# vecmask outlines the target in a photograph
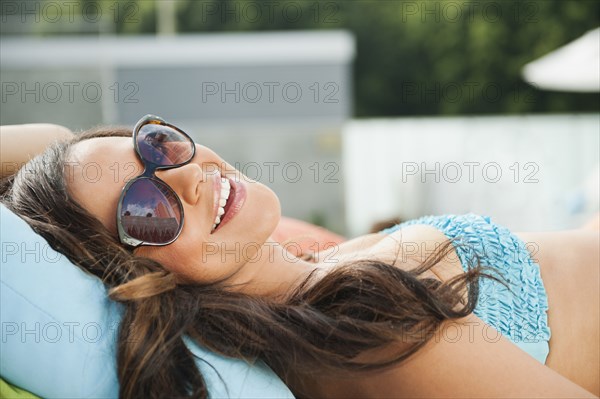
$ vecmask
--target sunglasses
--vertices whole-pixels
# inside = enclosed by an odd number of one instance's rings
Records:
[[[134,149],[144,166],[144,170],[142,174],[129,181],[122,190],[118,204],[117,213],[117,228],[121,243],[133,247],[137,247],[141,245],[156,246],[168,245],[176,240],[182,231],[184,220],[184,210],[180,199],[174,190],[156,176],[156,171],[180,167],[190,162],[194,156],[196,148],[194,142],[185,132],[154,115],[146,115],[136,123],[133,133]]]

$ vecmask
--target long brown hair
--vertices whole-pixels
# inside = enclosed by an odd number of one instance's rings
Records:
[[[251,360],[262,359],[285,381],[290,381],[288,371],[293,369],[294,375],[308,375],[315,372],[338,374],[354,371],[381,369],[404,360],[425,344],[444,320],[463,317],[471,313],[477,302],[479,277],[490,277],[476,261],[466,272],[444,283],[420,276],[445,257],[453,248],[449,240],[416,268],[407,272],[384,262],[365,259],[338,266],[319,279],[311,275],[291,292],[283,302],[225,290],[221,284],[182,285],[156,261],[135,255],[121,245],[113,234],[69,195],[64,168],[70,147],[75,143],[95,137],[131,136],[131,129],[114,128],[88,131],[67,142],[56,143],[28,163],[15,175],[4,181],[0,190],[2,202],[27,222],[56,249],[81,268],[101,279],[109,290],[109,298],[124,304],[124,315],[120,326],[118,344],[118,371],[121,398],[208,397],[207,386],[183,338],[187,335],[208,349],[226,356]],[[390,358],[366,361],[356,360],[360,354],[397,342],[400,336],[408,343],[407,350]]]

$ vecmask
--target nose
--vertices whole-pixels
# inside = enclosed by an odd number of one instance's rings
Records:
[[[181,200],[189,204],[195,204],[198,200],[200,194],[200,190],[197,190],[198,184],[201,184],[206,181],[207,175],[197,163],[190,163],[188,164],[174,169],[162,170],[156,171],[156,176],[167,184],[177,193]]]

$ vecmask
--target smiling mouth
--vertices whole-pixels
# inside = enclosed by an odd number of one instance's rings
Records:
[[[221,180],[220,191],[220,196],[218,201],[218,205],[217,214],[214,221],[212,226],[211,233],[217,230],[225,216],[230,208],[232,203],[235,196],[235,191],[234,186],[230,183],[230,179],[223,176],[219,179]]]

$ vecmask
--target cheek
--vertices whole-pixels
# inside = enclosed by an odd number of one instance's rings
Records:
[[[150,258],[156,260],[167,270],[175,274],[183,283],[206,283],[230,276],[243,267],[247,260],[243,254],[252,257],[252,250],[255,245],[264,243],[277,227],[281,213],[280,203],[276,194],[268,186],[256,184],[252,193],[252,201],[248,201],[246,211],[240,215],[238,228],[230,235],[218,237],[219,243],[213,240],[202,231],[202,224],[194,223],[192,219],[187,219],[180,237],[172,244],[161,247],[155,247],[143,246],[136,249],[136,255]],[[250,247],[246,253],[239,253],[240,248],[245,245]],[[193,218],[194,211],[190,210],[186,212],[186,218]],[[240,243],[237,248],[234,243]],[[223,250],[228,247],[229,252]]]
[[[175,274],[181,283],[205,283],[215,279],[215,271],[210,267],[206,266],[211,262],[203,262],[203,256],[200,248],[202,245],[197,242],[192,243],[184,241],[181,236],[175,243],[161,247],[141,247],[137,250],[136,255],[150,258],[160,263],[164,269]]]
[[[135,250],[135,255],[152,259],[160,263],[165,270],[172,272],[178,275],[181,275],[185,268],[185,263],[183,258],[179,255],[180,251],[175,250],[169,246],[160,247],[142,246]]]

